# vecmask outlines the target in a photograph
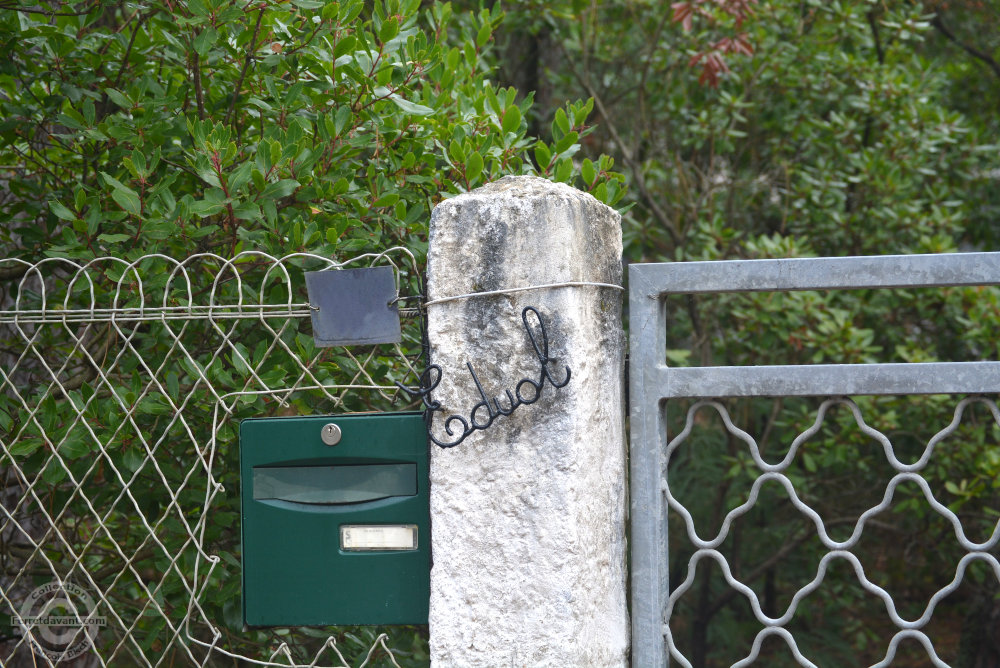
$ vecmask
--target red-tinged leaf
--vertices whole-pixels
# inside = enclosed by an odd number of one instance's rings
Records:
[[[752,47],[749,42],[746,33],[735,37],[727,37],[720,40],[713,45],[715,50],[722,53],[741,53],[747,55],[752,55],[753,51]]]
[[[736,52],[745,54],[749,56],[753,54],[754,50],[747,34],[744,33],[736,37]]]
[[[724,59],[720,53],[714,51],[706,54],[699,54],[694,58],[692,58],[692,64],[696,64],[699,60],[702,62],[702,70],[698,80],[701,85],[707,85],[717,89],[720,72],[729,72],[730,70]]]
[[[671,5],[673,11],[672,16],[672,22],[678,22],[682,24],[682,28],[685,32],[689,32],[692,27],[692,19],[694,8],[690,2],[676,2]]]
[[[699,77],[699,84],[703,85],[707,85],[716,89],[718,85],[718,77],[716,72],[706,65],[702,70],[701,74]]]

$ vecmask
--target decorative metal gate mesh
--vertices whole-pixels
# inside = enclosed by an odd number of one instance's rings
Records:
[[[14,289],[0,294],[0,603],[11,620],[0,643],[0,663],[30,667],[74,659],[77,665],[417,665],[426,663],[424,631],[359,628],[243,630],[241,621],[237,426],[242,417],[401,408],[407,403],[393,381],[416,383],[415,363],[422,341],[418,317],[406,320],[402,345],[315,349],[313,345],[302,272],[351,266],[392,265],[400,297],[419,295],[420,281],[412,254],[397,248],[340,262],[302,253],[279,258],[248,251],[228,260],[208,253],[181,260],[149,255],[129,261],[105,257],[83,265],[55,258],[33,264],[0,259]],[[92,625],[59,630],[23,621],[41,611],[32,608],[33,595],[52,582],[65,589],[61,614],[91,616]]]
[[[669,294],[999,284],[1000,253],[975,253],[949,256],[898,256],[633,265],[630,272],[633,657],[634,666],[713,665],[690,637],[708,637],[704,626],[725,606],[731,626],[723,629],[729,665],[847,665],[834,657],[818,661],[808,639],[827,632],[826,625],[853,634],[844,645],[865,644],[873,665],[947,665],[936,653],[931,624],[959,591],[995,591],[1000,579],[1000,514],[994,506],[969,511],[941,501],[944,485],[953,500],[964,492],[939,467],[941,458],[978,457],[1000,461],[1000,449],[995,444],[977,453],[964,444],[995,440],[1000,433],[1000,411],[991,395],[1000,392],[1000,362],[985,362],[747,367],[666,367],[665,297]],[[910,421],[933,403],[956,406],[949,425],[904,424],[905,443],[894,441],[866,415],[896,410],[892,401],[917,401],[904,412]],[[844,448],[841,471],[816,470],[816,447]],[[915,533],[930,535],[932,548],[906,552],[906,538]],[[901,548],[873,551],[864,539],[875,532],[893,532],[881,544]],[[764,444],[779,420],[791,442]],[[913,664],[898,658],[903,644],[923,648]],[[711,606],[705,606],[713,573],[724,583]],[[905,583],[919,560],[931,581]],[[795,580],[782,570],[799,551],[796,573],[811,575]],[[879,483],[865,490],[856,484],[852,469]],[[741,559],[756,543],[764,557],[750,564]],[[802,609],[812,604],[821,609],[806,617],[814,628],[807,628]],[[895,517],[919,517],[902,531]],[[714,513],[699,500],[718,496]],[[784,575],[783,597],[773,582]],[[824,513],[816,511],[825,493]]]

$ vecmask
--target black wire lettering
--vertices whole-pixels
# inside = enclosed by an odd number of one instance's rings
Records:
[[[489,397],[470,362],[465,363],[478,390],[481,400],[473,406],[467,419],[459,414],[449,415],[444,421],[444,430],[449,437],[458,437],[450,441],[438,440],[431,431],[431,419],[434,413],[442,410],[440,402],[433,400],[431,394],[441,382],[442,372],[439,365],[432,364],[420,375],[420,386],[416,389],[411,389],[398,382],[397,386],[411,396],[419,396],[424,404],[429,437],[432,442],[443,448],[455,447],[474,431],[488,429],[498,417],[511,415],[519,406],[536,403],[540,398],[546,381],[554,388],[562,388],[570,382],[571,369],[565,365],[565,378],[560,381],[555,379],[549,366],[550,361],[547,333],[540,312],[530,305],[522,310],[522,323],[536,355],[540,368],[537,380],[527,377],[520,380],[515,386],[513,391],[505,389],[506,406],[501,403],[501,397]],[[542,338],[540,344],[528,320],[529,311],[537,320],[537,330]]]

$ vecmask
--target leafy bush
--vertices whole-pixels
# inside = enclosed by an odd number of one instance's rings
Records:
[[[497,88],[488,81],[490,35],[503,16],[498,9],[453,17],[450,4],[435,4],[422,13],[416,0],[388,0],[367,8],[363,2],[304,0],[277,4],[195,0],[189,3],[82,6],[79,15],[69,15],[70,5],[0,14],[0,35],[10,57],[0,65],[0,160],[10,189],[0,210],[11,221],[0,233],[5,253],[32,258],[53,254],[72,258],[162,252],[178,257],[200,250],[232,255],[244,249],[344,254],[402,243],[418,250],[425,244],[426,220],[435,201],[507,174],[534,173],[530,150],[544,159],[541,171],[567,181],[575,176],[571,157],[586,129],[587,105],[569,104],[551,145],[528,139],[523,119],[531,98],[516,101],[514,90]],[[612,204],[622,194],[614,174],[589,170],[587,186]]]

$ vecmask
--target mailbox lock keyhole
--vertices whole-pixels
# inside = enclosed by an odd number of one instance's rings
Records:
[[[321,434],[321,438],[324,443],[329,446],[335,446],[341,441],[342,433],[338,425],[332,423],[328,423],[322,429]]]

